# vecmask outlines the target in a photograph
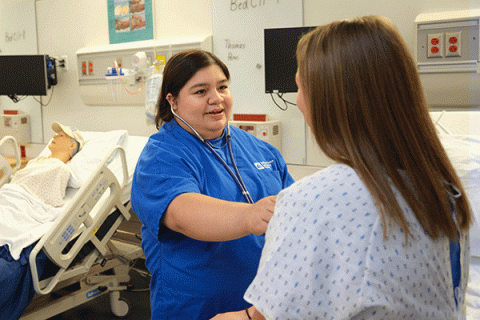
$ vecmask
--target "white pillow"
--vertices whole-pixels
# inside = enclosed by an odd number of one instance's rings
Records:
[[[95,169],[111,148],[119,145],[125,148],[128,142],[128,132],[125,130],[114,130],[116,131],[102,132],[81,132],[82,135],[85,141],[83,148],[67,163],[72,174],[67,186],[74,188],[80,188],[86,181],[90,175]],[[38,157],[48,157],[51,153],[48,147],[51,141],[50,140],[45,149],[40,153]]]

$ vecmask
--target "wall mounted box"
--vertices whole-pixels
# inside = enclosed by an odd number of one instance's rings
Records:
[[[1,114],[0,125],[0,137],[9,136],[13,136],[16,140],[18,144],[23,145],[27,144],[31,142],[30,123],[29,114],[19,113],[17,114]]]
[[[238,127],[262,140],[267,142],[274,146],[281,152],[281,128],[279,120],[263,121],[232,121],[232,120],[228,122],[232,126]]]
[[[137,94],[130,94],[121,87],[120,83],[114,83],[113,88],[111,81],[107,80],[105,76],[109,67],[115,67],[114,60],[123,68],[128,69],[133,69],[134,55],[138,52],[144,51],[150,66],[157,56],[165,56],[166,61],[173,55],[181,51],[188,49],[200,49],[212,52],[212,40],[210,35],[205,37],[165,40],[151,40],[108,45],[104,46],[83,48],[76,52],[77,58],[77,72],[80,94],[83,102],[87,105],[99,105],[103,106],[116,105],[125,105],[144,106],[145,102],[145,78],[142,90]],[[124,84],[130,92],[136,92],[142,85],[141,80],[132,85]]]
[[[475,9],[444,12],[420,14],[415,19],[416,32],[414,57],[417,63],[417,69],[419,73],[428,106],[433,109],[441,109],[460,108],[469,110],[480,107],[480,66],[479,62],[480,46],[480,9]]]

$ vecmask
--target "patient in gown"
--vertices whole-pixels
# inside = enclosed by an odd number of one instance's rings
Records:
[[[13,175],[10,183],[18,185],[22,187],[28,192],[43,202],[56,207],[62,206],[63,204],[68,181],[71,175],[70,170],[66,163],[79,151],[83,144],[83,139],[80,133],[70,127],[62,125],[58,123],[53,123],[52,128],[56,133],[48,147],[52,154],[46,158],[37,158],[30,161],[27,166]]]
[[[33,298],[34,292],[28,258],[35,243],[44,232],[44,227],[53,221],[62,210],[63,200],[71,173],[66,163],[82,148],[84,141],[80,133],[73,128],[55,122],[52,127],[56,134],[48,146],[51,153],[48,157],[32,159],[26,167],[20,170],[13,175],[10,183],[3,186],[0,190],[0,312],[0,320],[7,320],[18,319]],[[47,260],[45,254],[40,254],[37,258],[37,266],[39,274],[41,274]],[[27,195],[32,194],[35,199]]]

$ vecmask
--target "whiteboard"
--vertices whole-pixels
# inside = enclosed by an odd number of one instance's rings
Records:
[[[295,106],[288,106],[287,110],[283,111],[275,105],[270,94],[265,94],[264,59],[264,38],[263,33],[265,28],[303,27],[303,0],[213,0],[212,12],[213,24],[213,51],[229,68],[231,81],[230,86],[234,100],[233,113],[244,113],[267,114],[271,120],[280,120],[282,131],[282,145],[281,152],[287,163],[292,164],[306,164],[305,122],[301,113]],[[296,99],[296,94],[285,94],[283,98],[294,103]],[[281,108],[286,106],[281,102]]]
[[[36,21],[35,0],[23,0],[21,1],[1,1],[0,6],[0,44],[0,55],[23,55],[38,54]],[[30,121],[31,143],[44,143],[43,138],[43,129],[41,104],[32,97],[28,97],[16,103],[6,96],[0,96],[0,111],[3,115],[3,110],[18,110],[23,112],[29,114]],[[38,100],[40,97],[34,97]]]

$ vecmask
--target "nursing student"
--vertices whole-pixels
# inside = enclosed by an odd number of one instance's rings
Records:
[[[440,320],[463,319],[469,263],[469,241],[468,230],[473,220],[466,194],[439,140],[429,114],[414,62],[403,40],[391,22],[383,17],[368,16],[351,20],[338,21],[320,27],[301,38],[297,50],[298,71],[296,77],[298,89],[297,104],[321,149],[337,163],[299,181],[278,195],[274,214],[266,231],[266,241],[257,275],[245,294],[245,299],[255,305],[247,312],[218,315],[215,319],[391,319]]]
[[[133,180],[131,200],[133,209],[143,224],[142,229],[142,245],[146,258],[146,265],[152,276],[150,285],[152,319],[208,319],[219,313],[234,310],[244,310],[251,305],[243,299],[244,292],[255,276],[264,242],[264,232],[273,213],[276,197],[279,191],[293,183],[285,162],[278,150],[271,145],[237,128],[227,125],[232,113],[233,98],[229,86],[229,72],[225,64],[208,51],[190,50],[178,53],[169,59],[164,69],[162,88],[157,105],[156,124],[159,131],[151,136],[138,161]]]

